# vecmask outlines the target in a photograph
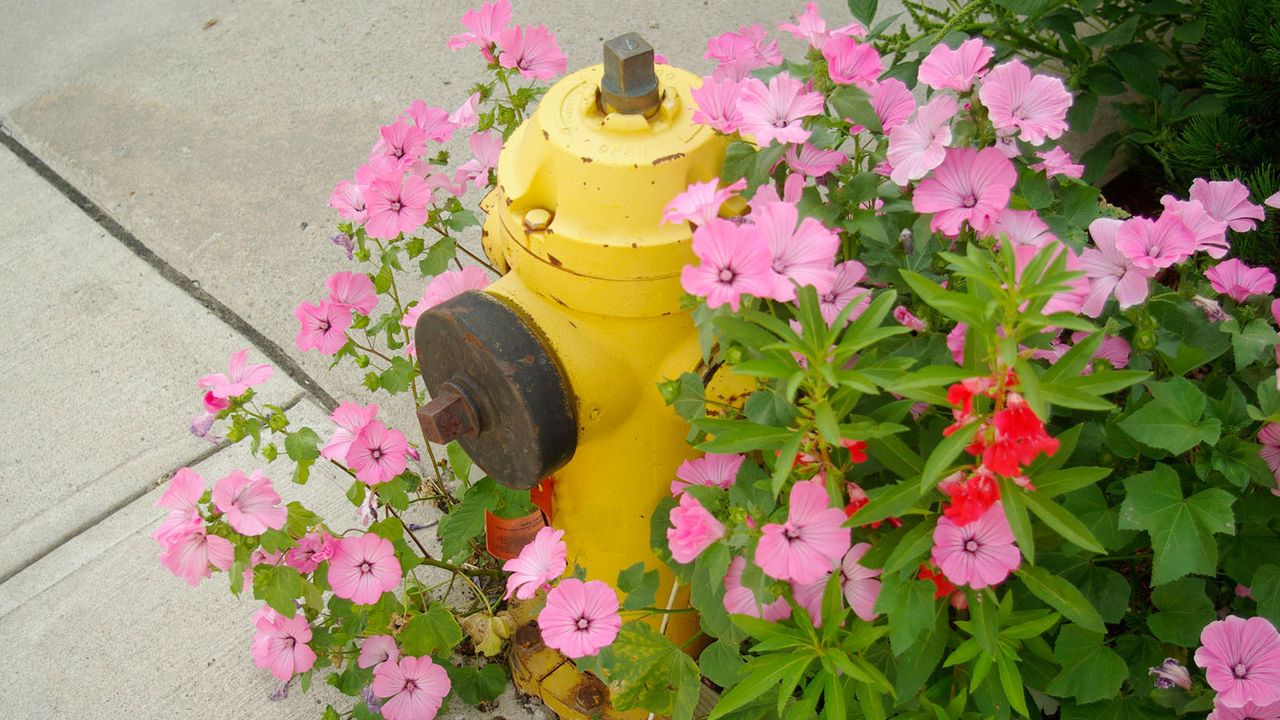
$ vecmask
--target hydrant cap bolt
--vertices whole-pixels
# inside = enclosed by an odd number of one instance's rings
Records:
[[[604,45],[603,75],[600,87],[602,104],[606,112],[616,112],[626,114],[647,114],[656,109],[661,99],[654,64],[654,48],[638,34],[631,32],[607,41]]]
[[[474,404],[467,396],[465,391],[451,383],[445,383],[429,403],[419,408],[417,414],[424,436],[432,442],[438,444],[444,444],[461,438],[474,436],[480,431],[480,421]]]

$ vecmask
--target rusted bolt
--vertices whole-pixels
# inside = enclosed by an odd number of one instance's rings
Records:
[[[463,390],[453,383],[444,383],[438,393],[428,403],[417,410],[418,419],[424,436],[430,441],[437,444],[445,444],[456,439],[477,435],[480,429],[480,422],[475,405]]]
[[[600,87],[602,104],[605,112],[616,112],[626,114],[648,114],[658,107],[660,96],[654,63],[654,48],[638,34],[633,32],[616,37],[604,44],[604,72]]]
[[[550,224],[553,216],[548,210],[541,208],[533,208],[525,213],[523,219],[523,223],[526,229],[530,231],[541,231],[546,229]]]
[[[607,697],[607,689],[600,680],[591,675],[584,675],[573,693],[574,703],[579,711],[589,713],[599,710],[603,705]]]
[[[517,629],[514,638],[514,642],[521,650],[530,651],[536,650],[541,648],[543,644],[539,630],[535,624],[531,622]]]

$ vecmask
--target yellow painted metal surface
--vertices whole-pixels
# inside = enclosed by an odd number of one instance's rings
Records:
[[[597,103],[600,65],[570,75],[551,88],[536,111],[509,140],[498,162],[498,188],[485,201],[484,248],[505,275],[487,290],[515,308],[543,338],[565,371],[577,409],[579,435],[576,453],[568,465],[556,473],[553,525],[565,531],[569,563],[585,567],[589,578],[614,583],[619,572],[641,560],[662,576],[656,604],[665,605],[674,578],[650,551],[650,514],[669,489],[679,463],[697,454],[684,442],[689,426],[664,404],[656,383],[695,369],[701,357],[691,316],[680,310],[680,269],[694,261],[689,225],[662,223],[663,208],[691,183],[718,177],[725,149],[724,140],[691,120],[694,106],[689,90],[700,81],[694,74],[668,66],[656,67],[663,99],[653,117],[602,114]],[[513,671],[524,690],[535,688],[562,717],[586,716],[562,698],[581,689],[582,677],[569,662],[549,670],[547,658],[513,646]],[[672,615],[666,633],[679,645],[697,633],[697,616],[686,613]],[[687,607],[686,589],[676,595],[675,608]]]

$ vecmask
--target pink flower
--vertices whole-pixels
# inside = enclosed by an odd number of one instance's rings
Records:
[[[507,592],[503,599],[508,599],[514,594],[518,599],[527,600],[533,597],[539,589],[549,588],[551,583],[562,576],[567,567],[567,548],[563,541],[564,531],[544,526],[538,531],[533,540],[524,546],[517,557],[505,562],[503,570],[511,574],[507,581]]]
[[[931,230],[940,231],[948,237],[958,237],[962,224],[966,222],[979,233],[985,233],[998,215],[1008,204],[1012,188],[1018,178],[1013,164],[996,149],[988,148],[978,151],[971,148],[948,149],[944,162],[934,171],[934,176],[921,182],[913,195],[913,206],[918,212],[935,213],[930,223]]]
[[[360,187],[350,180],[342,180],[335,185],[329,200],[329,206],[336,210],[342,218],[361,224],[367,220],[367,213],[364,199]]]
[[[839,567],[841,589],[845,600],[858,618],[866,622],[873,622],[879,616],[873,610],[881,589],[881,582],[877,579],[883,571],[865,567],[858,562],[872,546],[868,543],[860,543],[853,546],[845,555]],[[792,587],[797,604],[805,608],[816,628],[822,625],[822,598],[830,573],[810,583]]]
[[[209,415],[214,415],[230,406],[230,402],[225,398],[218,398],[211,392],[206,392],[202,399],[202,404],[206,411]]]
[[[823,150],[806,142],[799,145],[792,145],[788,147],[784,157],[787,164],[795,172],[812,177],[822,177],[832,172],[848,160],[847,156],[838,151],[830,150]]]
[[[1021,559],[1001,503],[997,502],[989,507],[978,520],[960,526],[948,517],[940,516],[934,533],[933,562],[938,566],[949,581],[957,585],[967,585],[977,590],[1003,582],[1011,571],[1019,567]]]
[[[299,539],[297,545],[286,552],[285,557],[286,564],[304,574],[313,573],[320,563],[330,559],[336,551],[339,540],[333,536],[322,530],[317,530]]]
[[[479,119],[478,109],[480,101],[480,92],[475,92],[452,113],[448,114],[448,123],[455,128],[469,127],[477,124]]]
[[[839,237],[812,216],[799,220],[797,205],[780,202],[764,204],[752,210],[750,217],[767,242],[772,258],[771,268],[775,274],[775,285],[770,297],[783,303],[796,299],[796,286],[812,285],[820,295],[828,292],[835,281],[834,258],[839,247]]]
[[[1205,720],[1280,720],[1280,702],[1263,705],[1259,705],[1249,702],[1238,708],[1228,706],[1219,701],[1215,700],[1214,709]]]
[[[422,178],[409,174],[400,178],[386,177],[373,181],[365,194],[368,216],[365,229],[369,236],[384,240],[394,240],[402,233],[411,233],[424,224],[428,216],[427,206],[432,202],[432,193]]]
[[[1047,315],[1060,312],[1075,314],[1082,312],[1085,303],[1089,297],[1091,285],[1086,274],[1065,282],[1069,289],[1053,294],[1041,311]],[[1067,272],[1086,273],[1085,267],[1081,260],[1069,246],[1055,238],[1045,243],[1054,259],[1062,258]],[[1027,245],[1016,245],[1014,248],[1017,274],[1020,279],[1024,270],[1042,249]]]
[[[400,584],[402,576],[401,566],[391,542],[373,533],[367,533],[361,536],[340,538],[337,549],[329,562],[327,577],[334,594],[338,597],[351,600],[355,605],[371,605],[377,602],[384,592],[392,591]]]
[[[369,485],[380,484],[397,476],[406,469],[407,443],[405,436],[399,430],[387,428],[381,421],[373,420],[365,425],[354,437],[348,450],[345,460],[348,466],[355,471],[357,479]]]
[[[216,414],[206,412],[193,418],[189,425],[189,430],[193,436],[206,440],[215,445],[221,442],[224,439],[211,432],[214,423],[216,419]]]
[[[295,345],[301,351],[315,349],[326,355],[333,355],[347,343],[346,331],[351,325],[353,320],[351,310],[348,306],[336,304],[326,299],[317,305],[304,301],[300,302],[294,309],[295,318],[299,321],[300,327],[295,336]]]
[[[733,614],[742,614],[775,622],[790,617],[791,609],[785,598],[778,598],[767,605],[762,605],[757,599],[752,590],[743,586],[741,580],[747,561],[741,557],[734,557],[730,563],[724,579],[725,594],[722,602],[726,611]]]
[[[1207,682],[1218,694],[1216,700],[1227,707],[1239,708],[1248,703],[1264,705],[1280,701],[1280,635],[1267,619],[1260,617],[1246,619],[1235,616],[1229,616],[1223,620],[1209,623],[1200,634],[1201,646],[1196,651],[1194,657],[1196,664],[1205,670]]]
[[[1227,223],[1218,220],[1209,215],[1199,201],[1193,200],[1185,201],[1179,200],[1170,195],[1164,195],[1161,199],[1165,214],[1172,215],[1180,220],[1191,234],[1194,242],[1194,250],[1205,252],[1215,259],[1220,259],[1226,255],[1230,248],[1230,243],[1227,237]]]
[[[1258,441],[1262,446],[1259,453],[1276,477],[1280,479],[1280,423],[1268,423],[1261,428],[1258,434]]]
[[[444,668],[434,663],[430,657],[404,657],[395,662],[390,660],[375,667],[371,688],[374,695],[386,699],[381,703],[380,714],[387,720],[431,720],[435,718],[445,698],[451,690],[451,682]]]
[[[425,311],[457,296],[464,292],[481,290],[489,285],[489,281],[483,270],[478,267],[469,265],[460,270],[444,272],[437,276],[426,286],[422,297],[415,306],[408,309],[401,323],[406,327],[415,327],[418,319]]]
[[[1056,236],[1049,232],[1049,228],[1034,210],[1014,210],[1006,208],[999,215],[996,221],[988,230],[990,236],[998,238],[1003,237],[1018,245],[1026,245],[1039,248],[1051,241],[1057,240]]]
[[[962,43],[954,50],[942,43],[935,46],[921,63],[918,72],[918,81],[936,90],[951,89],[961,93],[969,92],[975,80],[987,74],[986,66],[994,56],[994,49],[986,45],[980,38],[972,38]]]
[[[948,334],[946,338],[946,344],[954,362],[958,365],[964,365],[965,343],[965,339],[968,327],[965,323],[958,323]]]
[[[598,580],[584,582],[574,577],[562,581],[548,593],[545,606],[539,614],[537,620],[544,643],[572,659],[593,655],[614,641],[621,625],[616,594],[607,584]]]
[[[333,304],[347,307],[364,315],[369,315],[378,303],[378,298],[372,282],[366,274],[343,271],[331,275],[326,281],[325,285],[329,292],[329,299]]]
[[[822,53],[828,64],[828,72],[832,81],[839,85],[853,85],[865,89],[871,87],[884,70],[884,65],[879,54],[872,45],[859,43],[851,36],[842,36],[829,39],[822,48]]]
[[[234,549],[227,539],[214,535],[208,535],[202,520],[196,515],[184,526],[171,531],[166,540],[167,544],[160,558],[161,563],[175,575],[194,587],[203,579],[211,576],[210,565],[223,570],[230,568],[234,559]]]
[[[735,32],[727,32],[708,40],[706,52],[704,58],[717,61],[717,66],[713,72],[714,78],[738,81],[747,77],[753,70],[781,64],[782,58],[776,41],[766,42],[766,32],[761,24],[741,27]]]
[[[1154,684],[1156,688],[1171,688],[1175,686],[1190,690],[1193,684],[1190,676],[1185,666],[1173,658],[1166,658],[1161,665],[1149,668],[1148,675],[1157,675]]]
[[[1158,220],[1153,221],[1145,217],[1137,216],[1124,220],[1116,234],[1116,248],[1126,256],[1136,267],[1146,270],[1158,270],[1181,262],[1189,257],[1195,251],[1195,241],[1189,230],[1174,213],[1162,213]]]
[[[786,32],[800,40],[808,42],[810,46],[818,50],[823,50],[826,43],[832,38],[845,36],[864,37],[867,31],[860,23],[855,22],[828,32],[825,21],[821,16],[816,3],[808,2],[803,13],[795,16],[796,24],[786,23],[779,25],[779,30]]]
[[[806,184],[806,179],[803,175],[792,173],[786,176],[782,195],[779,196],[775,182],[766,182],[756,189],[755,193],[748,202],[748,206],[752,211],[769,203],[782,202],[797,204],[802,198],[804,188]]]
[[[312,640],[312,631],[305,617],[300,615],[290,618],[285,618],[273,612],[269,614],[261,613],[255,617],[254,624],[257,630],[251,644],[252,657],[257,667],[269,670],[280,681],[288,681],[296,674],[305,672],[313,667],[317,654],[306,644]]]
[[[721,205],[746,187],[746,179],[741,179],[723,188],[718,187],[718,178],[701,183],[691,183],[686,190],[673,198],[666,206],[663,218],[665,223],[676,223],[691,222],[699,226],[708,224],[717,217]]]
[[[855,300],[859,301],[858,306],[849,315],[849,321],[857,318],[870,303],[870,291],[856,284],[866,275],[866,267],[858,261],[851,260],[835,265],[835,278],[830,290],[819,296],[821,315],[829,325],[834,322],[846,305]]]
[[[953,141],[950,122],[957,109],[956,100],[948,95],[935,95],[927,104],[919,108],[911,121],[898,125],[890,131],[887,159],[891,166],[890,178],[899,185],[922,178],[945,160],[947,146]]]
[[[677,479],[671,482],[670,491],[673,496],[679,497],[688,485],[696,485],[728,489],[734,482],[745,458],[742,454],[723,454],[709,453],[697,459],[685,460],[676,470]]]
[[[1207,181],[1202,178],[1196,178],[1190,189],[1190,199],[1200,202],[1211,217],[1225,223],[1235,232],[1246,232],[1254,229],[1257,221],[1264,221],[1265,213],[1262,207],[1249,202],[1249,189],[1238,180],[1224,181]]]
[[[1251,268],[1234,258],[1223,262],[1205,271],[1205,277],[1210,280],[1211,285],[1215,291],[1227,295],[1237,302],[1244,302],[1250,296],[1256,294],[1270,294],[1275,287],[1276,279],[1270,270],[1264,267]]]
[[[371,153],[371,157],[383,156],[393,161],[397,170],[407,170],[423,153],[427,136],[417,125],[407,122],[401,121],[380,128],[380,140],[375,144]]]
[[[1155,270],[1139,268],[1126,255],[1117,248],[1117,236],[1123,222],[1112,218],[1100,218],[1090,223],[1089,232],[1097,248],[1086,248],[1081,255],[1081,262],[1090,284],[1090,291],[1083,304],[1082,312],[1089,317],[1099,317],[1108,299],[1114,294],[1122,310],[1140,303],[1146,299],[1148,292],[1148,280],[1155,275]]]
[[[1044,172],[1049,179],[1060,175],[1071,178],[1079,179],[1083,176],[1085,168],[1083,165],[1074,163],[1071,155],[1060,147],[1054,147],[1048,150],[1036,152],[1036,156],[1041,158],[1042,162],[1031,165],[1032,169]]]
[[[274,370],[270,364],[246,365],[248,348],[233,352],[230,356],[228,374],[217,373],[200,377],[197,383],[198,387],[209,389],[214,397],[222,399],[240,396],[251,387],[265,383],[271,376]]]
[[[742,83],[735,80],[709,76],[703,78],[702,84],[691,93],[696,106],[692,121],[709,126],[721,133],[730,134],[738,130],[742,121],[742,113],[737,105]]]
[[[785,524],[769,523],[762,528],[762,536],[756,548],[755,562],[768,576],[803,584],[814,581],[827,572],[851,548],[850,529],[842,526],[846,517],[841,510],[830,506],[828,494],[821,480],[796,482],[791,491],[788,519]]]
[[[766,147],[776,141],[784,143],[801,143],[809,138],[811,132],[803,127],[803,118],[821,114],[824,108],[824,96],[808,89],[804,83],[783,72],[771,78],[767,87],[757,79],[751,78],[745,81],[740,91],[739,104],[743,118],[740,129],[754,138],[761,147]]]
[[[900,324],[915,332],[923,332],[927,329],[924,322],[914,315],[905,307],[901,306],[896,306],[892,313],[895,320]]]
[[[503,67],[517,69],[520,75],[526,79],[547,81],[564,72],[567,66],[567,58],[562,52],[554,36],[542,24],[525,28],[514,27],[504,30],[497,35],[496,44],[500,52],[499,62]]]
[[[398,662],[400,655],[399,648],[394,638],[389,635],[375,635],[368,637],[362,642],[358,659],[358,666],[362,668],[371,668],[388,661],[394,663]]]
[[[257,469],[248,477],[237,469],[215,483],[212,493],[212,502],[219,512],[224,513],[228,522],[236,532],[248,536],[259,536],[268,529],[281,529],[284,525],[288,509],[280,506],[281,498],[273,489],[271,481]]]
[[[449,114],[445,109],[427,105],[423,100],[414,100],[405,110],[403,116],[412,122],[413,126],[422,132],[423,140],[429,140],[439,143],[447,142],[452,136],[455,126],[451,119]],[[396,164],[392,166],[390,170],[409,170],[409,165]],[[390,174],[387,167],[378,168],[378,175],[383,176]]]
[[[1128,364],[1131,353],[1131,346],[1123,337],[1115,336],[1108,336],[1103,339],[1093,356],[1093,360],[1104,360],[1114,369],[1124,369]],[[1081,341],[1088,334],[1083,332],[1073,333],[1071,337],[1073,344]]]
[[[184,533],[193,520],[200,520],[197,505],[205,490],[205,483],[202,477],[192,469],[184,466],[175,473],[166,489],[154,506],[166,508],[170,511],[160,525],[152,532],[151,537],[163,545],[167,545],[175,536]]]
[[[772,293],[776,283],[769,246],[759,228],[751,225],[737,225],[726,220],[714,219],[694,231],[692,248],[700,264],[684,266],[681,276],[681,283],[685,292],[706,298],[709,307],[714,308],[727,304],[737,312],[743,294],[765,297]]]
[[[464,192],[469,182],[477,188],[484,188],[488,183],[490,170],[496,167],[503,145],[503,139],[499,132],[491,130],[474,134],[467,140],[473,155],[472,159],[465,162],[455,172],[453,182],[458,196]]]
[[[895,128],[903,124],[916,109],[913,95],[903,82],[892,77],[873,85],[867,89],[869,101],[881,123],[883,133],[887,135]]]
[[[692,562],[708,547],[725,536],[725,527],[689,493],[681,493],[679,505],[670,511],[669,516],[672,527],[667,530],[668,545],[675,561],[686,564]]]
[[[1039,145],[1048,139],[1057,139],[1067,129],[1066,114],[1072,103],[1072,98],[1060,79],[1046,75],[1033,75],[1028,67],[1019,60],[1011,60],[996,66],[983,81],[979,90],[979,96],[995,128],[1005,134],[1012,134],[1016,131],[1021,139],[1033,145]]]
[[[1270,207],[1280,209],[1280,190],[1264,200],[1264,204]]]
[[[479,46],[487,61],[493,61],[492,46],[500,32],[510,23],[512,18],[510,0],[498,0],[494,2],[484,2],[480,8],[467,10],[463,15],[461,21],[468,32],[452,36],[448,40],[448,47],[455,51],[471,44]]]
[[[376,417],[379,409],[375,403],[365,407],[349,401],[343,401],[329,417],[338,426],[320,452],[321,456],[331,460],[344,460],[357,433]]]

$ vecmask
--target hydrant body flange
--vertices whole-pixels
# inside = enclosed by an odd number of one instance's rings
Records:
[[[691,183],[718,177],[726,146],[724,139],[691,120],[695,107],[690,91],[701,81],[688,71],[662,65],[656,67],[660,100],[651,114],[604,112],[599,97],[603,68],[598,65],[569,75],[550,89],[535,112],[510,138],[498,162],[497,187],[482,205],[488,213],[483,229],[484,251],[505,275],[484,291],[525,322],[558,372],[573,419],[574,446],[568,463],[539,469],[555,476],[553,525],[564,530],[569,564],[585,567],[589,577],[614,584],[619,572],[639,561],[660,572],[659,605],[666,605],[674,578],[650,551],[651,514],[669,490],[679,463],[697,454],[684,442],[690,427],[664,403],[656,385],[696,368],[702,355],[690,314],[681,310],[680,270],[694,261],[688,223],[663,223],[664,207]],[[482,431],[459,440],[480,466],[504,484],[528,487],[542,476],[502,477],[486,464],[486,454],[496,452]],[[417,328],[419,357],[425,373],[438,351],[427,341],[430,327],[455,311],[454,299],[424,313]],[[697,633],[696,614],[672,614],[666,632],[679,645]],[[687,607],[687,592],[676,595],[675,608]],[[502,423],[501,417],[480,420],[486,428]],[[427,382],[433,396],[445,378]]]

